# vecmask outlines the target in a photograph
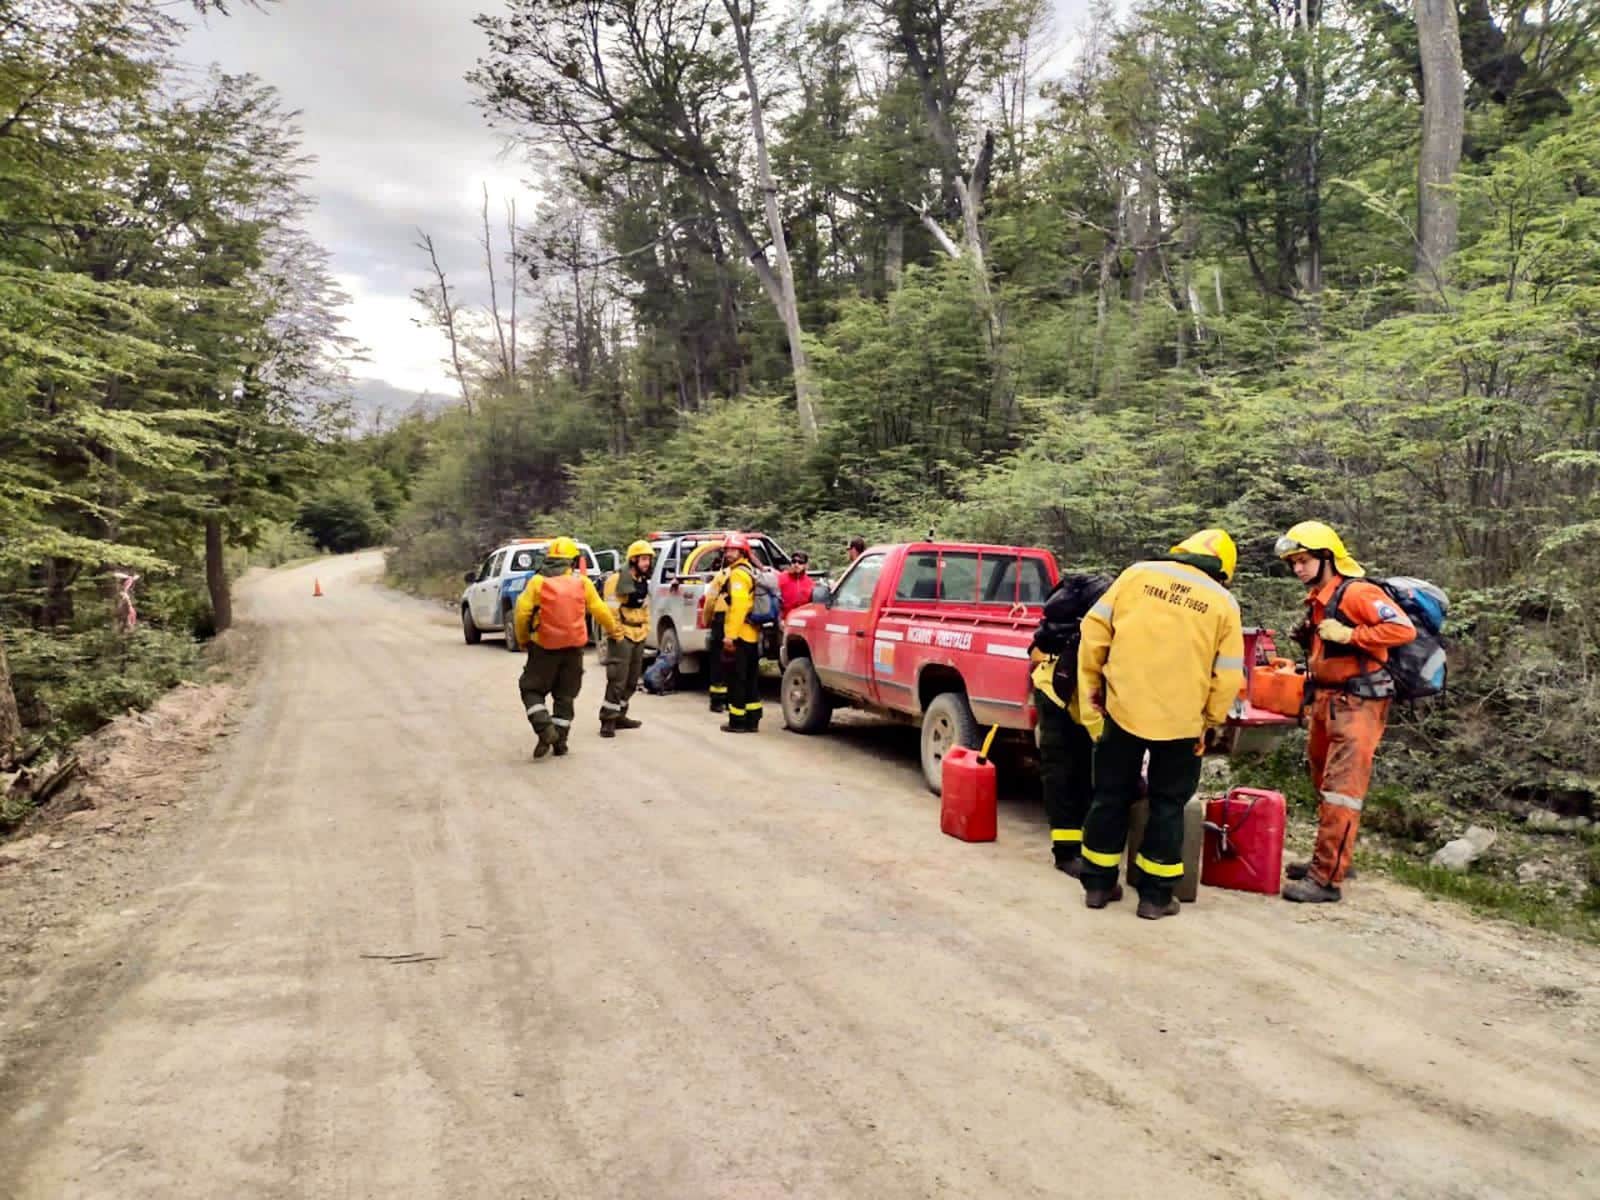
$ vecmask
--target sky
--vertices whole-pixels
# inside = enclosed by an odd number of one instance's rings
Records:
[[[334,274],[348,295],[345,332],[366,346],[366,360],[351,367],[358,380],[381,381],[368,389],[389,399],[454,393],[442,334],[417,326],[412,290],[431,282],[425,255],[415,247],[419,227],[434,236],[445,269],[465,302],[479,301],[486,292],[480,247],[482,190],[487,183],[497,230],[503,228],[504,201],[516,197],[520,213],[532,213],[538,199],[525,181],[531,172],[473,105],[474,92],[464,79],[485,46],[472,18],[496,7],[495,0],[280,0],[261,11],[237,7],[231,17],[195,21],[181,56],[198,69],[215,63],[230,73],[251,73],[277,88],[290,108],[299,110],[305,150],[316,159],[305,186],[317,202],[309,231],[331,253]],[[1057,28],[1068,33],[1082,22],[1089,0],[1055,0]]]

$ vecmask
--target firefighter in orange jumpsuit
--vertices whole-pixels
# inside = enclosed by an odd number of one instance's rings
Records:
[[[1306,521],[1293,526],[1277,543],[1276,551],[1307,589],[1307,617],[1296,634],[1308,653],[1307,678],[1311,695],[1308,718],[1308,762],[1311,779],[1320,797],[1318,836],[1312,860],[1288,865],[1284,899],[1304,903],[1338,902],[1342,897],[1340,885],[1348,873],[1376,753],[1395,689],[1385,666],[1390,648],[1412,642],[1417,633],[1411,621],[1381,588],[1364,580],[1365,570],[1350,556],[1338,534],[1322,521]]]

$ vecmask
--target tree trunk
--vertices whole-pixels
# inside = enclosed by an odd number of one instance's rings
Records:
[[[884,272],[886,286],[889,291],[898,291],[901,285],[904,260],[904,223],[894,220],[887,228]]]
[[[1301,164],[1305,241],[1300,265],[1302,290],[1313,296],[1319,295],[1323,287],[1320,180],[1320,147],[1323,77],[1320,55],[1320,31],[1323,0],[1298,0],[1296,21],[1305,43],[1301,50],[1303,57],[1296,71],[1297,102],[1307,129]]]
[[[12,684],[3,638],[0,635],[0,762],[4,762],[21,740],[21,724]]]
[[[231,588],[224,559],[224,543],[222,523],[220,517],[210,517],[205,522],[206,578],[212,606],[214,631],[219,634],[231,628],[233,622],[231,602]]]
[[[747,20],[738,0],[723,0],[732,22],[749,97],[751,126],[755,145],[758,182],[763,198],[764,212],[773,248],[779,311],[787,334],[794,377],[797,410],[803,435],[808,443],[816,444],[819,433],[814,391],[804,344],[793,271],[769,157],[762,104],[753,65],[750,42],[750,29],[754,22],[755,6],[752,0]]]
[[[1464,127],[1464,88],[1461,45],[1456,6],[1453,0],[1417,0],[1415,11],[1424,82],[1421,149],[1419,156],[1419,202],[1416,271],[1420,284],[1436,291],[1443,290],[1447,261],[1457,248],[1459,209],[1457,198],[1449,189],[1459,167]]]

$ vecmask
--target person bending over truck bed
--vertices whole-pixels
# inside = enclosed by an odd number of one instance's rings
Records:
[[[1237,562],[1236,546],[1225,530],[1209,529],[1191,536],[1160,559],[1137,563],[1124,571],[1082,620],[1077,689],[1106,719],[1094,753],[1094,795],[1084,828],[1082,878],[1087,908],[1100,909],[1123,896],[1116,877],[1128,834],[1130,808],[1139,795],[1142,768],[1148,751],[1148,823],[1134,862],[1140,899],[1138,917],[1155,920],[1178,913],[1173,891],[1182,877],[1183,811],[1198,785],[1207,730],[1223,725],[1243,682],[1243,644],[1239,605],[1228,590]]]
[[[1045,601],[1041,620],[1029,649],[1035,708],[1039,715],[1040,776],[1043,802],[1051,827],[1052,852],[1056,868],[1075,878],[1081,875],[1083,827],[1092,798],[1093,735],[1104,722],[1077,690],[1077,661],[1081,620],[1112,582],[1103,576],[1078,574],[1064,577]]]

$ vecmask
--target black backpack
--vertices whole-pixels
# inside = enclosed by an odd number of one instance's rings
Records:
[[[1436,697],[1445,691],[1447,679],[1447,650],[1442,631],[1449,612],[1449,599],[1444,590],[1424,580],[1411,577],[1369,578],[1365,580],[1379,587],[1411,621],[1418,635],[1412,642],[1390,649],[1384,671],[1371,673],[1378,675],[1386,672],[1393,685],[1393,698],[1409,702]],[[1345,590],[1351,581],[1347,579],[1338,586],[1328,606],[1329,615],[1350,624],[1343,616],[1340,605]],[[1354,683],[1372,676],[1361,676]]]
[[[1081,621],[1110,586],[1111,580],[1099,575],[1075,574],[1062,577],[1045,602],[1040,623],[1034,635],[1030,648],[1058,658],[1053,684],[1057,694],[1064,700],[1075,690],[1077,650],[1081,639]]]

